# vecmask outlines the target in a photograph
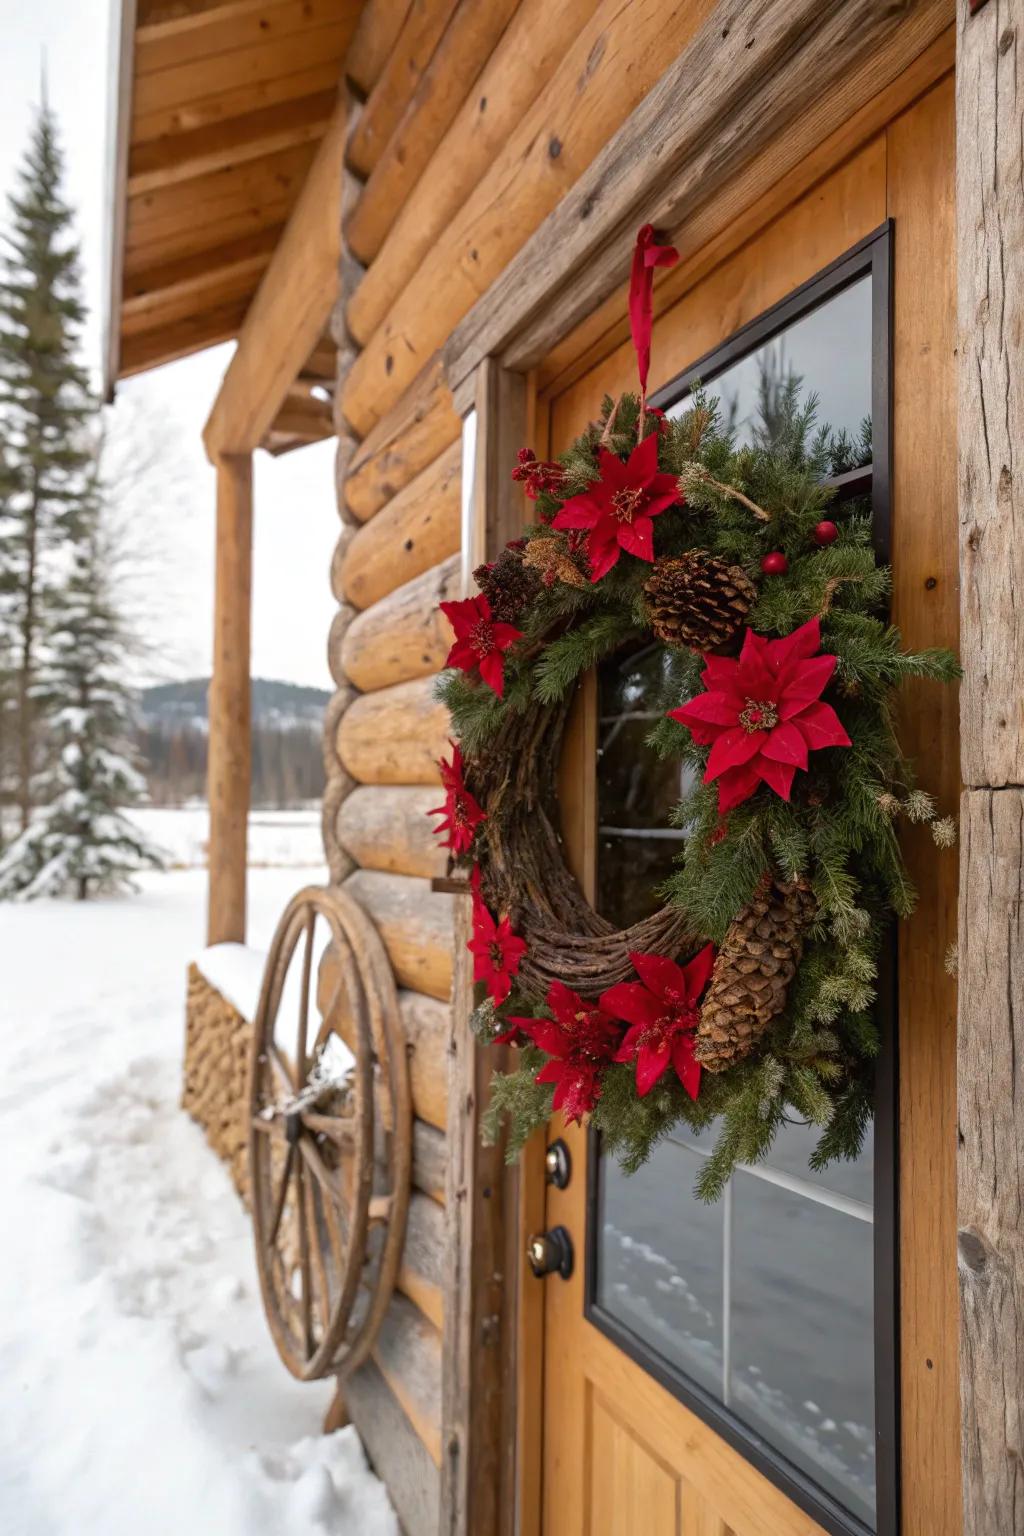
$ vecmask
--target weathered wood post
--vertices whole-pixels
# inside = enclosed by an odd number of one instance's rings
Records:
[[[959,931],[958,1174],[963,1511],[965,1536],[1020,1536],[1024,1531],[1024,815],[1024,474],[1019,456],[1024,452],[1024,168],[1021,157],[1024,104],[1024,0],[959,0],[957,27],[957,191],[959,322],[959,489],[963,682],[961,712],[963,796]]]
[[[216,460],[217,496],[213,663],[209,701],[208,782],[209,818],[209,849],[208,942],[245,941],[246,925],[247,822],[250,798],[251,764],[250,643],[252,531],[252,456],[224,455]]]

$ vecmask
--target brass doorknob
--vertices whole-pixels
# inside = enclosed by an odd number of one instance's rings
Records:
[[[527,1248],[527,1258],[533,1274],[537,1279],[556,1272],[562,1279],[569,1279],[573,1270],[574,1255],[571,1238],[565,1227],[557,1226],[548,1231],[530,1236]]]

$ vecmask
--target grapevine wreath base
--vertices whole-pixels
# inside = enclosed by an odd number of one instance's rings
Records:
[[[869,422],[856,441],[816,425],[814,397],[801,401],[800,380],[761,376],[760,420],[744,447],[700,390],[676,420],[646,408],[650,269],[667,257],[645,229],[637,242],[630,306],[641,376],[641,395],[605,401],[600,419],[555,463],[522,450],[514,475],[535,503],[539,520],[476,575],[480,595],[442,605],[456,636],[439,690],[453,717],[453,756],[440,764],[445,795],[439,832],[473,884],[473,969],[482,996],[473,1018],[479,1037],[518,1045],[517,1070],[495,1076],[485,1133],[507,1121],[509,1156],[555,1112],[594,1123],[627,1170],[640,1166],[658,1139],[681,1122],[698,1131],[716,1123],[718,1142],[699,1175],[698,1194],[715,1199],[738,1162],[762,1159],[789,1118],[820,1128],[813,1166],[857,1154],[872,1113],[873,1066],[880,1044],[874,1004],[879,955],[893,917],[907,915],[915,902],[896,836],[900,820],[929,822],[938,847],[952,843],[956,828],[915,785],[894,731],[893,693],[905,677],[955,678],[957,663],[948,651],[906,652],[885,617],[890,572],[875,559],[868,504],[835,504],[828,480],[871,459]],[[685,832],[683,851],[645,919],[620,932],[593,910],[565,865],[555,780],[567,715],[578,679],[608,655],[659,646],[664,715],[646,741],[650,753],[679,762],[683,794],[671,820]]]

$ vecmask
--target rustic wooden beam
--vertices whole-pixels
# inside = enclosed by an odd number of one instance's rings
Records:
[[[440,847],[429,812],[438,802],[438,790],[430,786],[386,785],[363,785],[354,789],[343,802],[335,824],[339,842],[361,867],[430,878],[445,874],[447,851]]]
[[[454,9],[457,0],[413,0],[380,75],[368,97],[359,120],[352,133],[347,150],[347,163],[355,174],[364,178],[369,175],[399,123],[412,93],[423,76]]]
[[[140,143],[131,154],[128,178],[128,196],[135,197],[250,161],[262,159],[294,147],[320,140],[333,113],[337,98],[335,90],[326,90],[176,135]]]
[[[250,640],[252,533],[252,457],[234,456],[218,460],[213,660],[208,712],[209,892],[207,931],[209,944],[246,941],[247,822],[250,802],[251,760]]]
[[[172,325],[125,336],[122,341],[119,376],[123,378],[158,366],[235,337],[243,324],[249,299],[240,299],[176,320]]]
[[[348,239],[353,252],[368,267],[410,193],[416,187],[432,154],[468,95],[518,4],[518,0],[491,0],[482,7],[478,0],[460,0],[428,64],[373,169],[348,224]]]
[[[1024,195],[1021,158],[1022,74],[1024,70],[1024,0],[1001,0],[974,13],[959,6],[956,83],[959,355],[959,499],[963,684],[961,695],[962,836],[959,938],[958,1102],[959,1108],[958,1210],[963,1527],[972,1536],[1014,1536],[1024,1529],[1024,1184],[1020,1150],[1024,1142],[1024,724],[1021,702],[1024,680],[1024,558],[1018,518],[1024,518],[1024,500],[1017,461],[1024,436]]]
[[[440,602],[458,597],[461,584],[461,559],[456,554],[397,589],[354,618],[344,631],[339,658],[343,671],[355,686],[365,692],[441,671],[452,643],[452,631],[439,606]]]
[[[343,494],[346,507],[362,521],[367,520],[436,459],[459,436],[461,424],[452,406],[439,352],[433,355],[396,405],[358,445],[347,464]]]
[[[394,222],[370,269],[347,302],[346,318],[352,335],[361,345],[369,341],[433,247],[501,157],[508,140],[516,134],[595,11],[599,0],[523,0],[485,67]],[[537,118],[532,120],[539,144],[551,142],[552,127],[544,137],[544,124]],[[568,79],[583,61],[576,53],[566,63]],[[590,40],[598,47],[598,35]]]
[[[409,9],[409,0],[365,0],[345,61],[346,76],[363,98],[368,97],[381,75],[404,23]]]
[[[385,1483],[406,1536],[436,1536],[438,1527],[439,1476],[437,1467],[377,1364],[371,1359],[340,1386],[373,1468]]]
[[[272,261],[246,316],[239,342],[204,430],[204,444],[211,459],[225,453],[251,452],[269,431],[290,387],[321,336],[337,292],[337,271],[340,247],[340,194],[346,115],[345,103],[339,101]]]
[[[315,55],[313,61],[294,72],[243,81],[231,88],[225,83],[221,90],[187,101],[156,106],[145,112],[134,111],[131,121],[131,137],[134,145],[196,129],[284,102],[303,98],[337,88],[340,60],[330,49]]]
[[[441,783],[436,761],[446,749],[450,722],[446,708],[435,696],[435,678],[428,676],[359,695],[345,712],[339,726],[337,740],[338,754],[345,768],[358,782],[376,784],[433,785]]]
[[[360,902],[378,929],[400,986],[446,1002],[451,996],[453,935],[452,924],[452,896],[432,891],[428,880],[359,868],[345,880],[345,889]]]
[[[344,596],[359,609],[367,609],[395,589],[439,563],[460,548],[460,481],[461,445],[458,440],[356,533],[346,552],[342,573]]]
[[[193,311],[208,307],[202,303],[202,295],[211,284],[234,275],[247,277],[255,289],[268,264],[284,229],[284,224],[273,224],[218,248],[204,250],[170,261],[159,260],[150,266],[128,266],[124,273],[122,312],[126,319],[159,310],[172,301],[191,300]]]
[[[528,369],[626,279],[635,228],[647,221],[670,231],[719,194],[724,186],[828,92],[840,89],[850,70],[876,54],[882,66],[887,48],[911,59],[937,37],[949,22],[949,0],[904,0],[900,5],[882,6],[866,0],[720,0],[687,47],[662,76],[460,324],[445,348],[446,367],[453,390],[484,356],[500,355],[510,368]],[[860,73],[865,101],[879,89],[878,71]],[[354,369],[348,388],[361,386]],[[846,99],[851,113],[860,103]]]
[[[444,1536],[510,1536],[516,1521],[516,1296],[519,1270],[516,1169],[506,1166],[503,1140],[483,1146],[479,1119],[487,1105],[491,1075],[509,1062],[508,1047],[479,1048],[469,1027],[474,987],[466,943],[471,925],[466,897],[455,898],[455,966],[449,1062],[449,1165],[446,1204],[449,1225],[448,1266],[444,1301],[442,1426],[441,1531]],[[527,382],[488,362],[478,371],[474,393],[476,424],[472,505],[463,550],[464,570],[493,557],[522,528],[524,500],[506,472],[516,447],[524,440],[527,423]]]

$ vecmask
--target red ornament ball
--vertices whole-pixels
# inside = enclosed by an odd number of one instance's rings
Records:
[[[821,520],[813,531],[813,537],[816,544],[820,546],[827,546],[833,544],[838,537],[839,531],[835,523],[829,520]]]
[[[761,571],[767,575],[783,575],[789,570],[789,563],[785,555],[780,551],[774,551],[765,555],[760,562]]]

